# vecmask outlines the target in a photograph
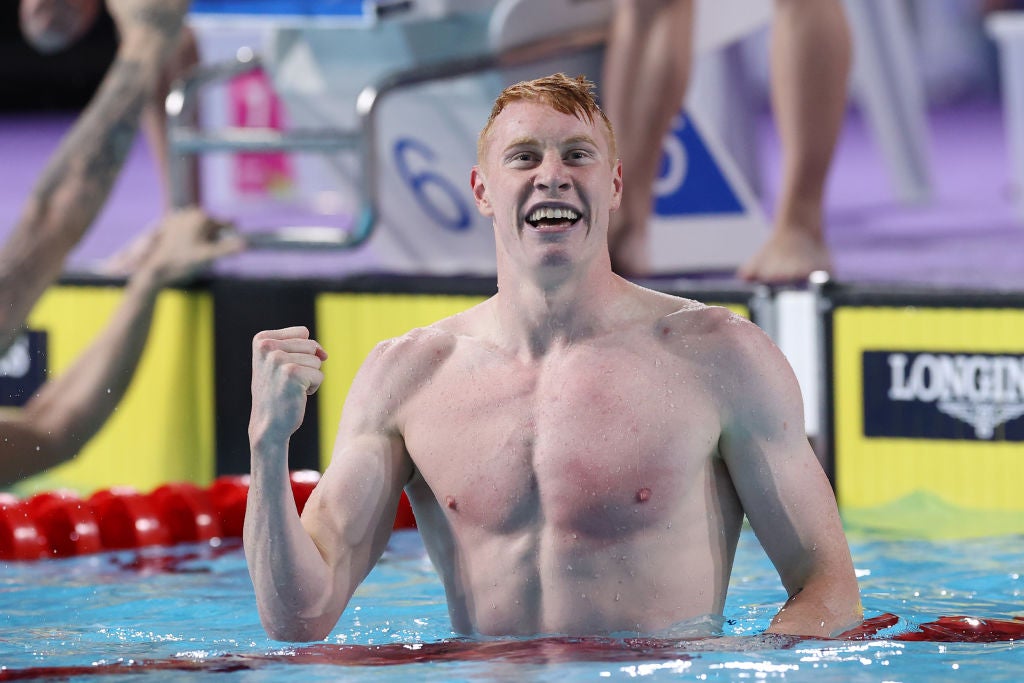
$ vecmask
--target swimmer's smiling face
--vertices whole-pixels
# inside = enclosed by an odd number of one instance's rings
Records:
[[[471,181],[477,205],[482,214],[493,218],[499,253],[522,254],[535,265],[559,265],[574,261],[577,257],[607,249],[607,229],[609,213],[618,208],[621,198],[621,165],[612,157],[611,142],[599,123],[583,120],[574,115],[560,112],[543,102],[520,99],[508,104],[494,120],[481,145],[479,164],[473,170]]]

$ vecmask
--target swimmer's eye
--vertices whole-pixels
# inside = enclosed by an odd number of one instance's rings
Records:
[[[522,166],[531,164],[536,162],[538,156],[533,153],[526,151],[521,151],[510,155],[507,159],[507,164],[515,166]]]

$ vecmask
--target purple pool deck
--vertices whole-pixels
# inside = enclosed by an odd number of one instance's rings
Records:
[[[1013,203],[1004,125],[998,102],[977,101],[930,112],[929,132],[934,191],[931,200],[914,206],[899,202],[880,154],[856,112],[851,112],[842,133],[829,186],[827,201],[828,239],[834,254],[836,279],[849,282],[887,282],[927,284],[960,288],[992,288],[1024,291],[1024,221]],[[69,259],[69,269],[87,269],[113,253],[159,216],[162,200],[159,178],[145,144],[138,140],[102,215]],[[0,116],[0,239],[6,239],[36,178],[74,118],[70,115]],[[266,252],[239,255],[218,265],[222,272],[272,276],[341,276],[365,271],[371,264],[358,250],[350,253]],[[766,115],[759,126],[764,202],[769,214],[777,191],[779,147],[771,120]]]

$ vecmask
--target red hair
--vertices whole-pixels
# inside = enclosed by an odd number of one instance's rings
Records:
[[[494,103],[489,117],[478,138],[477,150],[479,159],[483,158],[490,133],[496,118],[509,104],[519,101],[538,102],[545,104],[564,114],[572,115],[583,121],[594,125],[599,118],[603,124],[606,134],[612,164],[617,158],[615,136],[612,126],[608,118],[598,105],[593,95],[594,84],[582,75],[572,79],[561,72],[553,75],[514,84],[503,90]]]

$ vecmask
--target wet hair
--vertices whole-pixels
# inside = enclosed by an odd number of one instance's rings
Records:
[[[521,101],[543,103],[562,113],[575,116],[582,121],[593,124],[600,118],[605,130],[612,164],[617,158],[615,136],[610,120],[599,107],[593,94],[595,85],[582,74],[573,79],[560,72],[553,75],[517,83],[505,88],[495,101],[488,119],[478,138],[477,148],[478,160],[482,160],[494,122],[500,113],[511,103]]]

